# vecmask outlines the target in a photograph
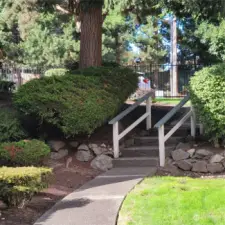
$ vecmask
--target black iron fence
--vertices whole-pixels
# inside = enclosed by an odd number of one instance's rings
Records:
[[[16,87],[16,88],[23,84],[24,84],[30,80],[34,79],[35,78],[40,78],[43,74],[45,72],[40,69],[34,68],[29,68],[15,67],[17,66],[3,64],[0,68],[0,81],[5,81],[14,82]]]
[[[156,97],[179,97],[187,95],[187,89],[191,76],[193,76],[195,72],[203,68],[205,65],[195,65],[191,64],[183,65],[159,64],[161,65],[140,65],[128,66],[136,72],[140,74],[139,79],[139,88],[146,90],[151,88],[155,89]]]
[[[189,83],[191,76],[193,76],[195,72],[203,68],[206,65],[195,65],[191,64],[183,65],[159,64],[142,65],[138,64],[133,66],[127,66],[139,74],[139,89],[142,90],[147,91],[151,89],[155,89],[156,97],[179,97],[187,95],[187,87]],[[0,80],[14,82],[17,87],[35,78],[39,78],[44,75],[44,70],[36,68],[21,68],[10,65],[5,64],[0,66]]]

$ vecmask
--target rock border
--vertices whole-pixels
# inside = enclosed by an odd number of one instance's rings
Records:
[[[213,153],[213,152],[203,148],[197,149],[196,150],[197,145],[193,147],[193,144],[179,142],[174,151],[171,152],[171,156],[167,162],[169,161],[170,164],[184,171],[191,171],[197,173],[212,173],[212,174],[225,172],[225,152],[219,153]]]

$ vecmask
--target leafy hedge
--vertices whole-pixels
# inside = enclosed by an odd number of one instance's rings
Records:
[[[36,117],[40,123],[46,122],[57,127],[67,136],[73,136],[77,134],[90,134],[97,128],[107,121],[111,117],[115,115],[124,102],[137,88],[138,78],[136,74],[132,71],[130,69],[118,67],[101,67],[99,68],[90,68],[71,72],[62,76],[44,77],[38,80],[36,79],[29,82],[21,87],[15,95],[14,99],[14,103],[18,110],[24,114]]]
[[[196,109],[200,119],[204,125],[206,133],[215,141],[217,142],[225,138],[225,64],[220,64],[211,67],[205,68],[195,74],[195,76],[191,79],[190,86],[191,99]]]
[[[46,157],[50,154],[50,147],[43,142],[38,140],[24,140],[18,142],[4,143],[0,144],[0,166],[6,165],[15,166],[30,166],[41,165]]]
[[[47,168],[25,167],[18,167],[14,168],[6,167],[1,167],[0,170],[0,199],[4,201],[6,203],[11,206],[17,206],[21,204],[25,201],[30,200],[33,195],[43,189],[47,187],[47,183],[48,179],[51,174],[52,170]]]
[[[17,114],[14,110],[7,108],[3,108],[1,109],[0,110],[0,119],[1,117],[0,124],[0,142],[4,142],[15,141],[25,138],[27,135],[22,126],[19,119]]]

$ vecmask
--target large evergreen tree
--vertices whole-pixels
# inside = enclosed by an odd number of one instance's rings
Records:
[[[104,19],[110,8],[116,7],[115,5],[119,6],[122,12],[125,13],[131,12],[136,14],[137,18],[144,14],[156,4],[157,0],[146,1],[148,0],[137,0],[133,1],[125,0],[122,1],[116,0],[45,0],[2,0],[0,8],[2,8],[0,17],[5,21],[7,21],[8,28],[11,28],[15,23],[21,36],[24,40],[28,32],[32,27],[34,23],[38,18],[41,13],[48,11],[59,11],[63,14],[69,14],[75,17],[76,24],[81,23],[80,52],[80,67],[100,66],[102,62],[102,26]],[[104,4],[104,14],[102,10]]]
[[[215,40],[218,36],[217,43],[223,44],[219,41],[218,28],[215,36],[213,33],[213,28],[217,27],[220,23],[221,18],[225,17],[225,1],[221,0],[160,0],[160,5],[166,9],[168,13],[173,13],[178,18],[179,24],[178,28],[179,32],[178,32],[179,58],[179,62],[191,62],[210,63],[219,62],[222,58],[220,54],[222,51],[221,46],[216,49],[216,42]],[[214,35],[214,41],[212,41],[212,37]],[[218,49],[221,49],[220,53],[219,53]],[[221,24],[221,28],[223,27]]]
[[[121,14],[120,10],[115,9],[110,11],[105,20],[103,26],[103,59],[107,61],[115,61],[120,64],[128,64],[134,61],[135,58],[140,58],[143,63],[155,63],[164,57],[166,53],[162,41],[162,36],[159,30],[161,29],[158,17],[146,16],[141,20],[137,22],[137,16],[131,12],[126,14]]]
[[[182,17],[189,17],[190,15],[194,18],[198,19],[199,20],[206,20],[217,21],[218,17],[220,16],[224,16],[225,8],[225,1],[223,0],[159,0],[161,7],[164,7],[174,12],[175,13],[177,17],[181,18]]]
[[[216,58],[223,61],[225,60],[225,21],[224,19],[220,19],[222,20],[217,24],[206,22],[201,23],[195,33],[197,37],[201,40],[201,43],[206,45],[210,47],[209,48],[208,51]]]
[[[161,32],[157,34],[158,25],[151,16],[157,15],[161,13],[163,8],[173,12],[177,15],[179,19],[184,19],[187,29],[189,25],[186,18],[194,18],[198,26],[201,20],[209,19],[215,24],[218,20],[218,16],[223,15],[221,8],[222,0],[147,0],[58,0],[2,0],[0,3],[0,34],[1,38],[0,43],[0,48],[4,49],[4,53],[10,59],[16,58],[23,62],[33,64],[38,63],[49,65],[64,64],[69,60],[73,61],[79,59],[78,50],[80,49],[80,67],[100,66],[102,62],[102,50],[104,58],[110,58],[120,62],[125,49],[128,48],[130,43],[134,43],[140,50],[141,57],[150,62],[158,61],[157,58],[163,56],[164,52],[159,50],[163,49],[162,45]],[[200,38],[194,35],[195,26],[190,33],[186,28],[185,37],[179,43],[181,52],[187,55],[200,54],[204,57],[204,53],[198,50],[203,46],[207,48],[205,44],[200,42]],[[46,19],[47,23],[50,14],[53,15],[52,20],[52,25],[43,28],[46,24],[42,23]],[[58,25],[60,32],[54,29],[54,22],[60,19],[62,26]],[[126,17],[132,13],[132,20],[127,25]],[[78,35],[75,31],[75,27],[80,34],[80,48],[78,46]],[[113,16],[111,9],[114,9],[113,13],[116,13],[117,20],[111,20]],[[102,26],[103,28],[103,50],[102,47]],[[66,15],[66,20],[61,19]],[[135,29],[135,25],[141,26]],[[193,33],[194,38],[190,38]]]
[[[119,10],[117,9],[115,10],[110,10],[107,16],[104,21],[103,26],[103,50],[102,52],[103,56],[103,60],[106,61],[116,62],[119,64],[121,64],[123,60],[122,57],[123,53],[129,48],[129,43],[131,40],[134,28],[131,20],[127,17],[121,14]]]
[[[26,38],[20,43],[21,55],[21,60],[25,65],[34,66],[39,67],[37,66],[48,67],[69,66],[78,62],[79,58],[79,36],[76,30],[73,18],[70,16],[61,16],[55,13],[42,13],[36,22],[30,30]]]

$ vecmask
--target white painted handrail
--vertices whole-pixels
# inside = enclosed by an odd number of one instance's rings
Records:
[[[159,121],[156,123],[154,127],[157,128],[158,128],[162,125],[169,121],[184,105],[190,100],[190,96],[189,95],[187,96],[183,99],[181,100],[179,104],[178,104],[168,113]]]
[[[190,117],[191,119],[191,136],[195,137],[196,135],[196,117],[194,109],[191,105],[191,107],[190,111],[178,122],[177,123],[165,136],[164,126],[166,122],[167,122],[191,99],[189,98],[191,97],[187,96],[176,106],[158,122],[158,123],[153,127],[158,128],[159,142],[159,150],[160,166],[163,167],[165,166],[165,142],[182,126]]]
[[[152,125],[151,124],[151,115],[152,97],[154,96],[153,92],[149,92],[148,94],[136,101],[133,105],[129,107],[118,115],[108,123],[112,125],[113,125],[113,144],[114,154],[114,158],[119,158],[119,141],[126,135],[131,131],[139,124],[146,119],[146,128],[147,130],[151,129]],[[146,102],[146,113],[133,123],[121,133],[119,135],[119,121],[124,118],[124,117],[130,113],[140,105],[144,102],[145,100]]]

